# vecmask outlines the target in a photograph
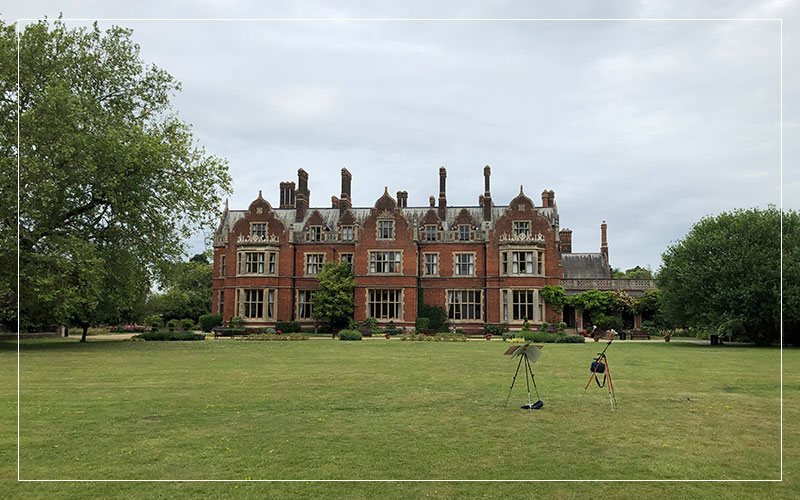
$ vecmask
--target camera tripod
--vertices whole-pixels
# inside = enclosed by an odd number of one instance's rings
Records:
[[[606,356],[606,351],[613,341],[613,335],[603,350],[603,351],[598,354],[591,366],[592,373],[585,387],[585,391],[587,390],[593,378],[600,388],[607,386],[611,408],[613,413],[616,402],[608,360]],[[600,382],[597,375],[599,373],[604,373],[604,378],[602,384]]]
[[[523,409],[540,409],[544,405],[540,398],[533,373],[530,360],[527,353],[523,353],[520,358],[504,407],[507,406],[512,391],[520,368],[524,360],[526,366],[525,370],[528,404],[522,406]],[[537,396],[537,402],[531,403],[530,383],[532,382]],[[526,344],[522,349],[525,349],[529,346]]]

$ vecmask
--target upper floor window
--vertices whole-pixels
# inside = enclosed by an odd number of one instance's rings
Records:
[[[454,275],[475,275],[474,262],[475,254],[471,253],[454,253]]]
[[[247,251],[243,252],[238,252],[237,274],[253,274],[272,275],[276,274],[277,262],[277,252],[253,251]],[[225,260],[223,255],[222,264],[222,273],[224,273]]]
[[[324,263],[325,258],[325,254],[308,253],[305,254],[306,260],[306,275],[314,275],[318,274],[321,270]]]
[[[544,267],[544,255],[542,251],[526,250],[519,251],[507,251],[501,253],[501,270],[503,275],[543,275]]]
[[[225,276],[226,270],[226,255],[221,255],[220,258],[220,266],[219,275],[221,276]]]
[[[341,237],[342,241],[353,241],[354,239],[354,227],[352,226],[342,226],[341,229]]]
[[[378,239],[394,239],[394,220],[378,220]]]
[[[459,240],[465,241],[470,240],[470,226],[468,225],[459,225],[459,230],[458,234]]]
[[[402,253],[399,251],[369,251],[369,273],[397,273],[401,272],[401,259]]]
[[[438,265],[438,261],[439,253],[424,253],[424,266],[425,264],[424,273],[426,275],[439,275]]]
[[[437,237],[437,226],[435,225],[426,225],[425,228],[425,240],[428,241],[436,241]]]
[[[264,274],[265,254],[264,252],[245,252],[245,274]]]
[[[251,223],[251,235],[260,237],[265,238],[267,234],[267,223]]]
[[[513,221],[513,232],[515,236],[523,235],[528,237],[530,234],[530,221]]]
[[[322,241],[322,227],[320,226],[310,226],[309,229],[309,237],[310,241]]]
[[[340,262],[343,263],[347,263],[351,272],[353,271],[353,267],[354,255],[353,253],[341,253],[340,256]]]

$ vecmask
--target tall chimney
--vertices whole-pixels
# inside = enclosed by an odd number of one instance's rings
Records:
[[[549,190],[548,193],[549,206],[552,207],[556,206],[555,205],[555,200],[554,202],[555,194],[554,190]]]
[[[542,201],[542,207],[549,207],[549,194],[548,190],[544,190],[541,195]]]
[[[600,251],[603,256],[606,263],[607,267],[609,266],[609,256],[607,238],[607,226],[606,221],[602,221],[601,228],[601,246]],[[609,269],[609,277],[610,275],[610,267]]]
[[[572,231],[568,229],[564,229],[559,232],[560,245],[560,249],[561,253],[572,253]]]
[[[439,170],[439,186],[440,184],[439,193],[439,200],[438,215],[441,220],[446,220],[446,210],[447,206],[446,195],[446,170],[443,165]]]
[[[491,221],[492,209],[492,204],[490,188],[490,181],[491,169],[489,165],[484,166],[485,191],[482,204],[483,208],[483,215],[484,221]]]
[[[351,186],[352,174],[345,168],[341,168],[341,196],[339,200],[339,207],[341,212],[347,209],[352,207],[351,190]]]
[[[280,182],[280,209],[288,209],[295,208],[295,182]]]
[[[331,204],[332,208],[340,208],[340,201],[341,201],[337,196],[333,195],[332,194],[331,200]]]
[[[407,191],[397,191],[397,204],[398,208],[407,208],[407,198],[408,194]]]
[[[305,214],[309,207],[310,199],[310,192],[308,188],[308,173],[301,168],[298,171],[298,187],[296,191],[296,222],[300,222],[304,220]]]

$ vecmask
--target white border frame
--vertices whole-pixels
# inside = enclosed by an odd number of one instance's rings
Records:
[[[252,482],[730,482],[783,482],[783,476],[783,328],[783,18],[493,18],[388,18],[384,19],[368,18],[228,18],[102,18],[98,19],[78,18],[60,18],[65,22],[105,22],[128,21],[171,22],[304,22],[308,21],[319,22],[474,22],[676,22],[779,22],[780,71],[780,223],[780,386],[780,479],[507,479],[378,479],[374,480],[354,479],[268,479],[248,480]],[[20,116],[21,110],[19,100],[20,78],[20,48],[21,22],[49,21],[45,18],[17,18],[15,28],[17,39],[17,151],[17,310],[17,482],[243,482],[236,479],[98,479],[20,479],[20,417],[21,413],[20,386],[20,261],[19,257],[20,247],[20,150]]]

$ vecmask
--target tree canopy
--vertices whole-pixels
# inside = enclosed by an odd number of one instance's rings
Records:
[[[612,268],[612,278],[617,279],[653,279],[653,275],[652,271],[648,268],[643,268],[637,265],[633,268],[628,269],[624,272],[617,268]]]
[[[70,322],[84,325],[121,316],[148,291],[151,283],[185,254],[184,239],[201,227],[211,227],[231,182],[225,161],[207,153],[195,142],[190,129],[171,108],[170,99],[181,87],[169,73],[142,60],[129,28],[69,28],[58,20],[26,25],[19,39],[19,86],[17,95],[16,38],[14,27],[0,23],[0,84],[3,88],[2,125],[3,170],[19,155],[20,165],[19,231],[22,328]],[[6,207],[17,205],[5,198],[0,230],[16,229],[16,214]],[[6,308],[2,318],[8,322],[13,316]],[[20,127],[19,149],[16,136],[17,119]]]
[[[159,315],[165,321],[172,319],[191,319],[197,323],[200,316],[209,313],[211,308],[212,286],[212,266],[205,254],[196,254],[189,261],[172,264],[162,278],[161,284],[166,291],[151,296],[148,305],[149,312]]]
[[[780,330],[781,282],[781,212],[773,205],[765,210],[756,209],[738,210],[704,218],[695,224],[684,239],[669,247],[662,257],[663,263],[657,277],[661,295],[662,308],[671,321],[681,325],[724,330],[736,323],[750,340],[777,341]],[[800,215],[792,210],[783,213],[783,275],[784,323],[788,333],[796,333],[800,320],[800,250]]]
[[[319,287],[312,296],[312,314],[315,321],[328,323],[333,327],[345,327],[353,317],[355,301],[354,299],[355,279],[348,263],[342,263],[326,262],[318,275]]]

